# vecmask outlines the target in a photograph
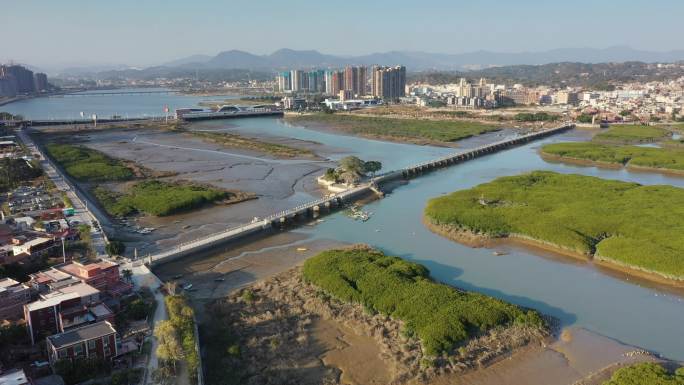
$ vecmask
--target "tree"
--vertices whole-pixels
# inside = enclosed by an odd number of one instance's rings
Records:
[[[113,241],[108,242],[105,248],[105,249],[107,253],[110,257],[114,255],[123,255],[123,252],[124,254],[126,248],[124,243],[120,241],[116,240],[111,240]]]
[[[134,300],[129,304],[126,307],[128,315],[131,319],[138,320],[145,319],[150,311],[150,306],[143,300],[138,298]]]
[[[376,172],[380,170],[382,166],[381,162],[377,161],[368,161],[364,163],[364,171],[370,173],[374,176]]]
[[[124,269],[122,272],[122,275],[124,279],[130,283],[132,282],[132,274],[133,276],[132,270],[128,269]]]
[[[584,113],[580,115],[579,115],[576,120],[581,123],[591,123],[593,119],[593,116],[589,114],[584,114]]]
[[[362,174],[364,173],[364,161],[355,156],[348,156],[341,159],[340,162],[340,166],[344,171]]]
[[[176,366],[176,362],[183,358],[183,351],[180,343],[178,339],[178,333],[171,321],[164,320],[157,323],[154,332],[155,337],[158,339],[157,355],[159,359],[171,362],[175,370]]]

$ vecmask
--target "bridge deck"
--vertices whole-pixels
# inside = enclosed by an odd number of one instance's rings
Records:
[[[272,228],[274,223],[307,213],[317,207],[328,204],[337,205],[357,196],[371,192],[374,187],[383,182],[401,178],[407,178],[416,173],[447,166],[507,148],[574,128],[574,124],[567,124],[562,126],[532,133],[496,142],[404,168],[396,171],[385,173],[374,178],[369,182],[341,193],[302,204],[290,209],[275,213],[255,222],[241,225],[204,237],[180,244],[173,248],[148,257],[151,264],[161,263],[213,245]]]

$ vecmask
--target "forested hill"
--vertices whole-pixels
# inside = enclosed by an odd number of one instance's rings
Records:
[[[674,79],[684,76],[684,62],[662,65],[639,62],[607,63],[591,64],[585,63],[564,62],[539,65],[520,65],[496,67],[473,71],[461,72],[427,72],[411,74],[410,80],[424,82],[431,84],[442,84],[455,83],[462,77],[475,81],[483,76],[493,83],[519,83],[529,86],[545,85],[554,86],[578,86],[599,89],[612,89],[613,84],[634,81],[654,81]]]

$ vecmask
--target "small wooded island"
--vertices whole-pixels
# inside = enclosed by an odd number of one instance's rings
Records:
[[[608,266],[676,284],[684,282],[684,239],[681,235],[684,230],[684,189],[668,186],[648,186],[587,176],[540,171],[536,171],[528,174],[499,178],[491,182],[430,200],[424,212],[426,225],[435,232],[462,242],[485,242],[489,239],[511,237],[570,254],[594,259]]]

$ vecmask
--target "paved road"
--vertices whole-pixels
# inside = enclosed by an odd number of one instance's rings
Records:
[[[71,201],[76,214],[70,219],[79,221],[81,223],[91,225],[91,231],[92,245],[98,256],[102,256],[106,255],[105,250],[106,239],[99,227],[99,222],[91,212],[87,208],[86,204],[77,194],[75,190],[67,181],[59,171],[48,159],[36,145],[24,129],[16,131],[20,139],[29,150],[33,156],[39,158],[39,162],[45,173],[60,191],[65,192],[68,197]]]
[[[152,322],[153,330],[160,321],[168,319],[168,315],[166,309],[164,301],[164,295],[158,289],[163,285],[157,276],[152,273],[145,265],[134,266],[129,264],[124,267],[133,271],[132,279],[135,286],[136,290],[146,287],[152,290],[157,304],[154,316]],[[148,360],[147,373],[144,384],[151,383],[151,375],[158,367],[158,359],[156,353],[158,345],[157,339],[153,335],[152,339],[150,359]]]
[[[59,190],[65,192],[74,205],[75,213],[72,218],[86,224],[99,223],[92,212],[86,208],[86,199],[81,199],[71,185],[35,144],[28,134],[23,130],[19,130],[18,135],[20,139],[34,156],[38,155],[41,166],[46,174]],[[169,319],[164,302],[164,295],[158,290],[162,285],[162,281],[145,266],[141,264],[137,266],[129,262],[122,266],[123,269],[129,269],[133,272],[132,279],[137,291],[144,286],[152,290],[157,304],[152,323],[154,329],[159,321]],[[100,257],[106,258],[105,248],[106,240],[102,232],[96,226],[91,226],[92,246]],[[151,379],[151,374],[158,366],[158,359],[156,354],[157,346],[156,338],[152,337],[151,355],[148,363],[145,384],[149,383]],[[97,211],[97,207],[91,204],[89,209]]]

